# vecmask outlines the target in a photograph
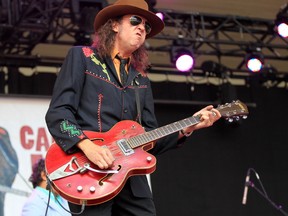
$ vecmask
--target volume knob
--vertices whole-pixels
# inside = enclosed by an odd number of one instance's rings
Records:
[[[93,186],[90,187],[90,192],[93,193],[95,192],[96,188]]]
[[[77,191],[80,192],[83,190],[83,187],[79,185],[78,187],[77,185]]]

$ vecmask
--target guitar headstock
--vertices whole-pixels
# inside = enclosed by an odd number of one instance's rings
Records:
[[[238,100],[228,103],[221,105],[218,106],[217,109],[220,113],[223,118],[228,119],[229,122],[233,122],[235,120],[239,120],[240,118],[245,119],[247,118],[247,116],[249,113],[247,106],[245,104]]]

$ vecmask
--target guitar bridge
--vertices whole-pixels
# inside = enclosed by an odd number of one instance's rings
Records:
[[[122,140],[118,140],[117,143],[117,144],[121,150],[122,150],[123,154],[127,156],[133,154],[134,152],[135,151],[131,148],[126,139],[120,139]]]

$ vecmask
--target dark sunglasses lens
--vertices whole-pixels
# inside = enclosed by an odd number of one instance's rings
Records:
[[[152,28],[151,29],[151,25],[147,22],[145,24],[145,28],[146,34],[149,34],[150,33]]]
[[[140,17],[136,16],[131,16],[130,20],[130,24],[133,26],[136,26],[142,23],[142,19]],[[149,34],[151,31],[151,25],[147,22],[145,22],[145,28],[146,34]]]
[[[140,24],[141,22],[142,24],[142,19],[141,18],[136,16],[132,16],[130,19],[130,21],[131,25],[136,26]]]

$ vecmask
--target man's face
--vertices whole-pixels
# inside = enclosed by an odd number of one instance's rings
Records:
[[[144,42],[146,37],[146,31],[149,31],[149,27],[150,27],[149,23],[147,23],[146,19],[140,16],[131,14],[129,15],[125,15],[120,22],[115,22],[113,28],[114,31],[117,32],[116,39],[116,44],[118,44],[118,49],[121,50],[128,50],[133,52],[134,51],[140,47]]]

